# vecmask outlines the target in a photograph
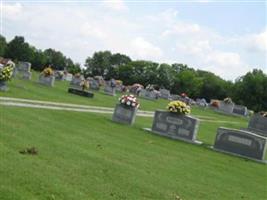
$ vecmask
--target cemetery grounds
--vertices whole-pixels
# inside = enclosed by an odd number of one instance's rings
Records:
[[[114,123],[111,119],[111,114],[68,111],[18,107],[0,105],[0,181],[0,200],[33,199],[55,200],[60,199],[163,199],[183,200],[200,199],[209,200],[223,199],[230,200],[241,199],[262,200],[267,199],[267,165],[217,152],[210,149],[214,142],[217,128],[221,127],[236,128],[247,127],[248,119],[243,117],[231,116],[218,113],[211,110],[197,107],[192,107],[192,115],[200,119],[198,138],[204,144],[199,146],[166,138],[146,132],[142,128],[151,127],[153,118],[137,116],[135,124],[131,126]],[[0,92],[0,96],[47,101],[114,108],[120,95],[119,93],[116,97],[105,95],[101,92],[94,92],[94,98],[90,99],[67,93],[69,82],[55,81],[55,87],[51,88],[37,84],[37,74],[33,72],[33,79],[30,81],[14,79],[9,83],[9,92]],[[141,105],[140,110],[151,111],[158,109],[165,110],[168,100],[151,101],[139,98]],[[26,155],[18,152],[28,147],[36,147],[37,155]]]

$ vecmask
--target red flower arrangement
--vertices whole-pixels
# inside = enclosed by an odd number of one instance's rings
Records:
[[[127,106],[138,108],[140,105],[137,99],[134,95],[124,95],[120,97],[119,100],[120,103]]]

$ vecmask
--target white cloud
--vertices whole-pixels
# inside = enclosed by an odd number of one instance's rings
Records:
[[[161,57],[163,54],[160,48],[147,41],[143,38],[142,37],[138,37],[133,40],[132,41],[130,45],[131,46],[133,50],[135,55],[140,59],[153,59]]]
[[[83,24],[82,23],[80,30],[82,36],[89,37],[94,37],[100,39],[105,39],[106,37],[106,36],[105,32],[95,25],[92,25],[87,22]]]
[[[22,6],[20,3],[15,3],[13,4],[3,4],[3,15],[5,15],[5,17],[11,20],[19,19],[18,18],[21,13],[22,14],[23,7]]]
[[[128,8],[123,0],[106,0],[108,1],[103,1],[103,5],[108,8],[116,11],[124,11],[128,10]]]

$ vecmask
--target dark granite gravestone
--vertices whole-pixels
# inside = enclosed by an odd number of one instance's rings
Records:
[[[79,76],[81,77],[77,77],[73,76],[69,86],[69,88],[77,89],[78,90],[82,90],[81,82],[84,80],[83,77]]]
[[[225,103],[224,101],[220,101],[219,105],[219,109],[218,107],[219,111],[220,111],[230,114],[232,114],[233,113],[234,105],[233,103]]]
[[[160,96],[161,98],[169,100],[170,98],[170,91],[165,89],[160,89]]]
[[[236,155],[252,159],[255,159],[260,161],[264,161],[265,157],[267,138],[244,130],[231,129],[225,128],[219,127],[221,128],[218,128],[216,137],[215,142],[213,148],[216,150]]]
[[[132,125],[135,121],[136,114],[137,112],[137,108],[132,107],[120,104],[117,104],[114,110],[114,111],[113,115],[112,120],[120,123],[123,123]]]
[[[198,128],[199,124],[199,120],[190,116],[182,115],[180,115],[176,113],[172,113],[167,111],[163,111],[157,110],[154,115],[154,118],[151,132],[174,139],[182,140],[188,142],[197,144],[201,144],[202,142],[196,140],[197,138]],[[149,129],[144,129],[147,130],[151,130]]]
[[[151,100],[156,100],[157,99],[157,95],[154,91],[150,91],[145,89],[142,89],[140,93],[140,96],[146,99]]]
[[[13,77],[18,77],[24,79],[30,80],[32,75],[32,73],[30,71],[31,67],[31,63],[27,62],[19,62],[17,66],[15,68],[13,73]]]
[[[40,74],[39,77],[39,83],[47,86],[53,87],[54,85],[55,77],[53,75],[49,76],[45,76],[42,74]]]
[[[75,94],[81,96],[92,98],[93,98],[94,94],[90,92],[77,89],[73,88],[69,88],[68,91],[70,93]]]
[[[254,114],[250,119],[247,130],[248,130],[255,133],[256,134],[263,135],[261,136],[267,137],[267,117],[264,117],[259,114]]]
[[[247,107],[239,105],[234,105],[233,112],[235,114],[242,115],[243,116],[247,116],[248,114],[248,112]]]
[[[104,89],[104,93],[108,95],[115,96],[116,96],[116,88],[114,87],[112,87],[108,85],[106,85]]]
[[[7,82],[8,81],[0,81],[0,91],[8,91]]]

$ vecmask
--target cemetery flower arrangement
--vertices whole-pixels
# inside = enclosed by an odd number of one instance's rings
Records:
[[[228,97],[223,100],[225,104],[232,104],[233,103],[231,98],[229,97]]]
[[[191,111],[190,106],[189,106],[185,103],[181,101],[174,101],[170,102],[167,106],[167,109],[171,112],[173,112],[179,114],[189,114]]]
[[[8,64],[1,69],[0,70],[0,80],[5,81],[7,81],[11,79],[14,67],[12,64]]]
[[[86,90],[90,89],[89,88],[89,81],[85,80],[83,80],[80,82],[80,86],[81,86],[83,91]]]
[[[51,67],[47,67],[43,70],[42,74],[43,73],[45,77],[47,77],[53,75],[53,71]]]
[[[122,95],[119,99],[120,104],[125,105],[131,107],[138,108],[140,105],[137,99],[134,95]]]
[[[261,111],[260,114],[262,117],[267,117],[267,112],[263,111]]]
[[[218,108],[219,106],[219,101],[217,100],[213,100],[215,101],[212,101],[210,105],[213,107]]]

